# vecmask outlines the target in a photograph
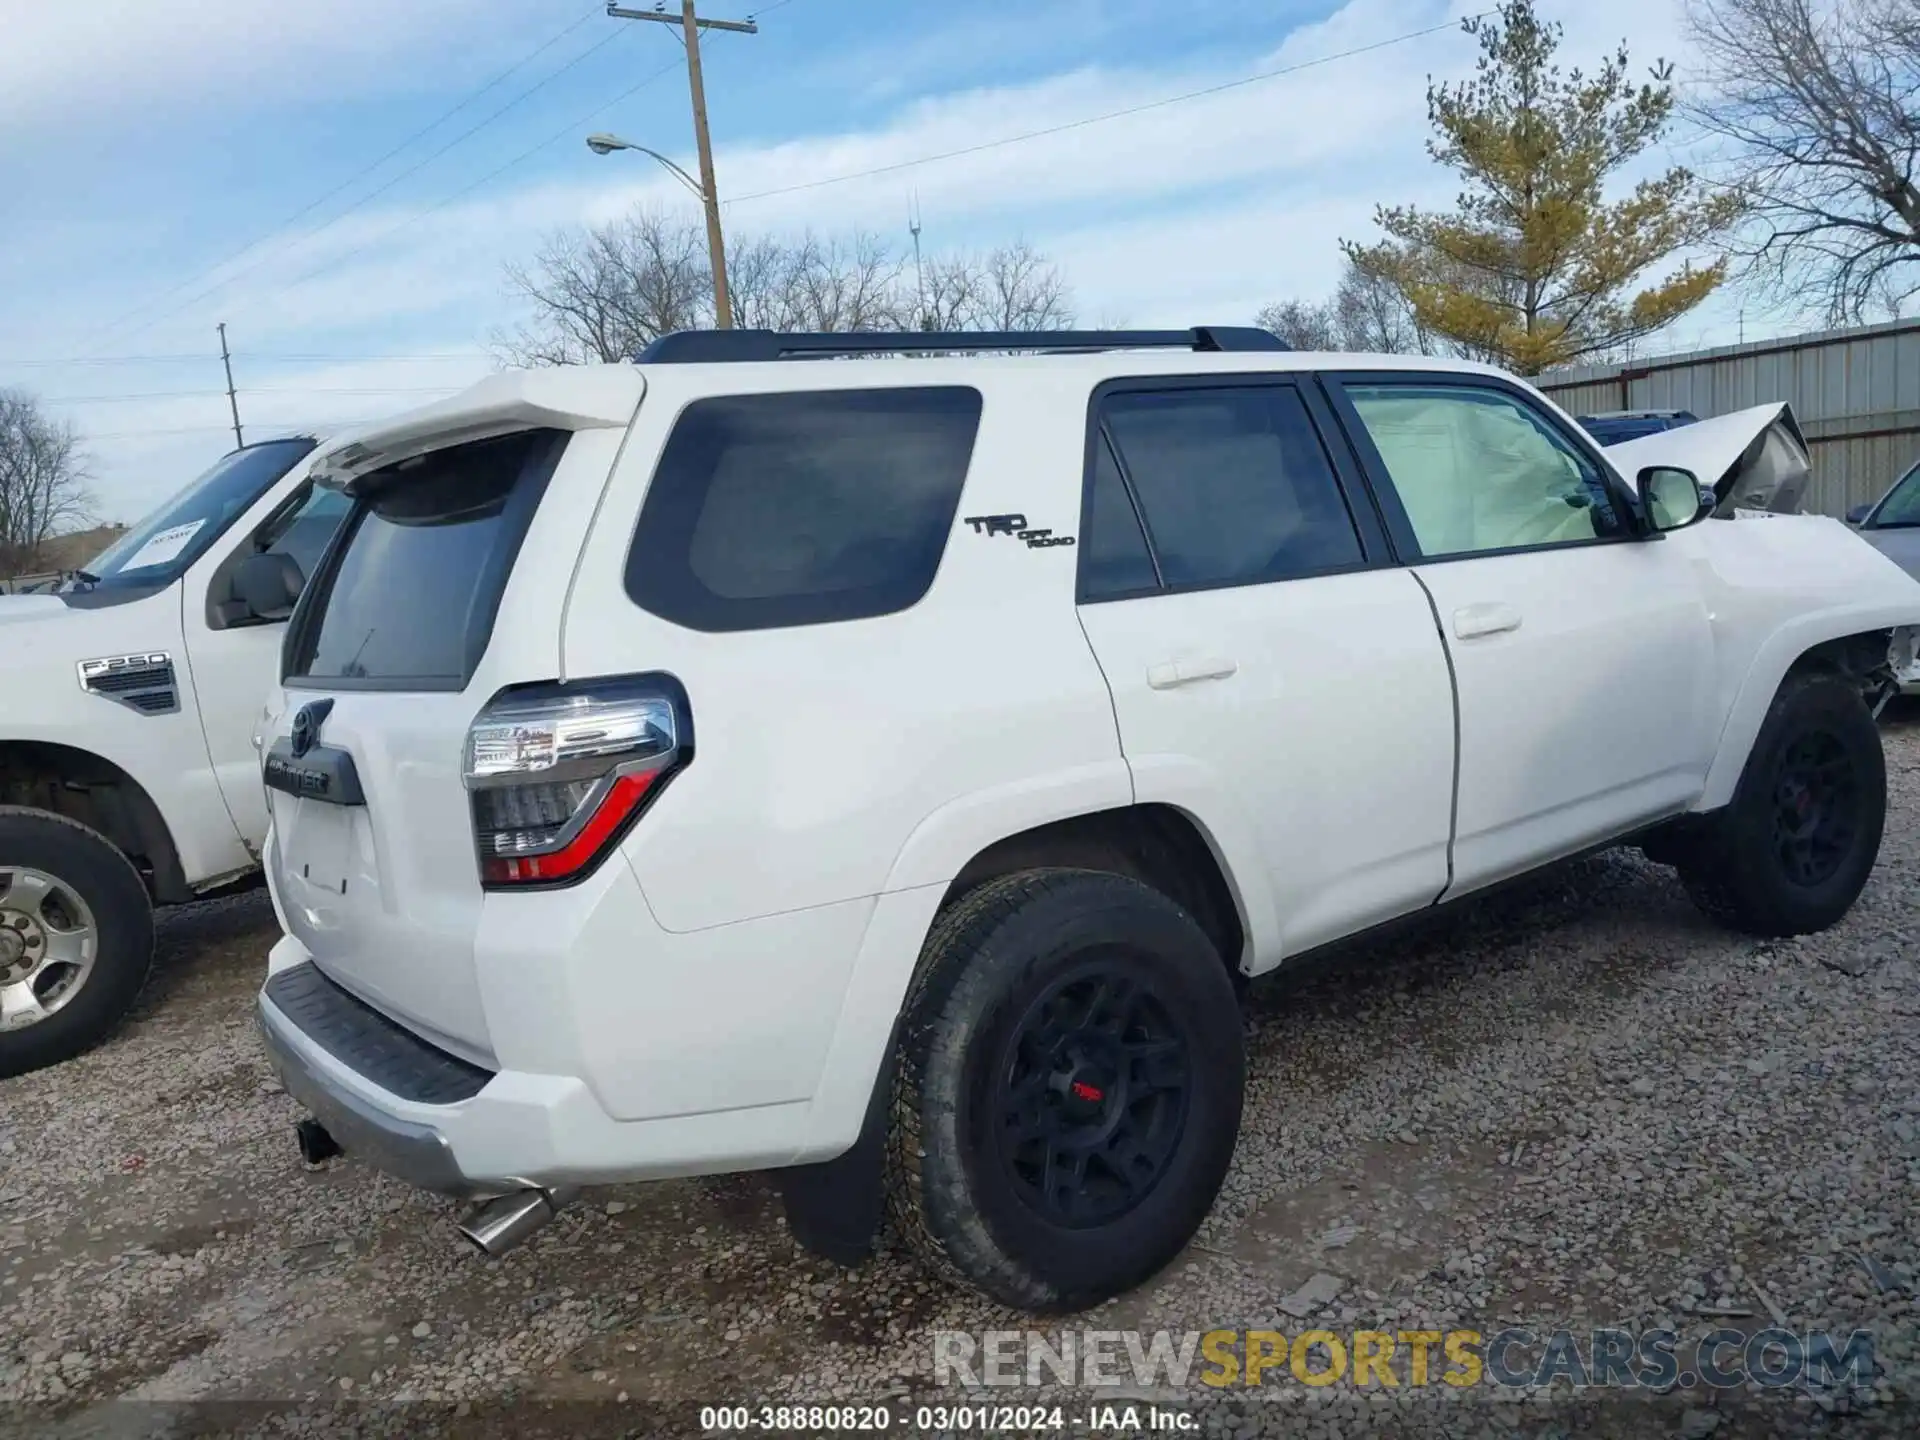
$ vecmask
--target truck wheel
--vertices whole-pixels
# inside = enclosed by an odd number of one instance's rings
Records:
[[[99,1043],[123,1017],[142,988],[151,963],[153,931],[150,901],[140,877],[123,854],[100,834],[66,817],[30,809],[0,806],[0,1079],[63,1061]]]
[[[1130,878],[1089,871],[1046,869],[1015,873],[980,885],[937,920],[906,1001],[885,1160],[889,1210],[904,1239],[938,1270],[1019,1309],[1061,1311],[1085,1308],[1140,1284],[1171,1261],[1198,1229],[1223,1182],[1239,1129],[1245,1066],[1239,1005],[1222,959],[1193,918],[1164,895]]]
[[[1838,921],[1855,902],[1877,859],[1886,811],[1885,765],[1878,729],[1856,686],[1832,675],[1811,674],[1790,678],[1781,688],[1757,737],[1729,806],[1708,821],[1677,867],[1690,896],[1705,913],[1732,928],[1759,936],[1786,936],[1822,930]]]

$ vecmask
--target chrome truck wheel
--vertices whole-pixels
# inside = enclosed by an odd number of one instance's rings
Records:
[[[0,866],[0,1030],[18,1030],[44,1021],[70,1003],[82,990],[93,970],[99,944],[98,927],[93,912],[76,888],[58,877],[35,868]]]
[[[21,1074],[70,1058],[100,1043],[124,1017],[144,983],[151,961],[153,934],[151,906],[145,884],[126,856],[101,834],[64,816],[22,807],[0,806],[0,1078]]]

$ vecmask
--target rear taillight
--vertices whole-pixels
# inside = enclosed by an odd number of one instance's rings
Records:
[[[489,889],[563,885],[586,877],[616,844],[668,780],[689,762],[692,752],[691,718],[684,690],[671,676],[646,675],[519,687],[497,694],[469,728],[465,763],[481,881]]]

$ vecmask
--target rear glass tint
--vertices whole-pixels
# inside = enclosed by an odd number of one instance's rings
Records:
[[[358,484],[361,495],[348,522],[350,530],[308,615],[303,616],[291,641],[289,678],[380,688],[457,689],[463,687],[487,645],[502,592],[539,496],[567,437],[563,432],[542,430],[450,447],[379,471]]]
[[[980,417],[982,397],[970,387],[929,387],[738,396],[702,400],[687,407],[674,425],[643,505],[626,565],[625,590],[638,605],[669,621],[704,631],[733,631],[841,621],[888,614],[914,605],[929,589],[953,525]]]

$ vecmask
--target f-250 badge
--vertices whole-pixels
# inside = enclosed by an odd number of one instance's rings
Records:
[[[1056,536],[1049,528],[1030,528],[1026,515],[1018,513],[995,515],[964,517],[964,521],[975,533],[990,536],[1007,535],[1025,542],[1029,548],[1042,548],[1075,545],[1074,536]]]

